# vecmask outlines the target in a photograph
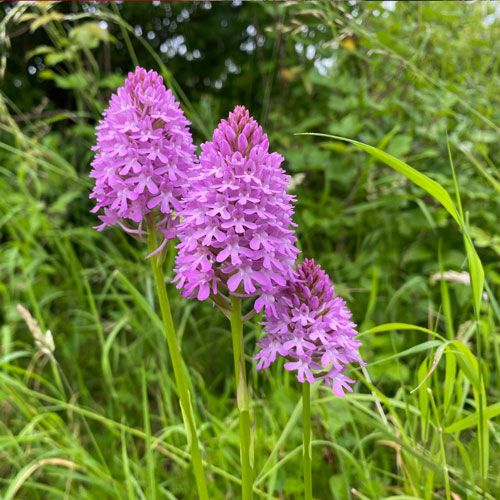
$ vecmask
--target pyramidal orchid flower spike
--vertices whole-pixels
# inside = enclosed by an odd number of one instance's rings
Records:
[[[178,221],[176,214],[182,207],[181,200],[186,194],[188,179],[196,161],[189,124],[170,90],[165,88],[162,78],[156,72],[137,67],[134,73],[129,73],[124,85],[112,97],[97,128],[97,144],[93,149],[97,152],[92,165],[91,176],[97,181],[90,197],[96,200],[95,212],[103,210],[104,214],[99,216],[103,224],[95,228],[99,230],[116,224],[137,239],[147,242],[168,347],[187,436],[195,436],[188,439],[199,500],[209,500],[208,489],[202,461],[192,400],[170,308],[162,264],[167,241],[176,235],[176,228]]]
[[[176,261],[176,287],[184,289],[181,295],[206,300],[210,295],[219,306],[223,305],[227,294],[239,297],[258,297],[255,303],[255,310],[260,311],[264,306],[270,315],[274,310],[274,294],[277,288],[284,286],[293,275],[293,266],[298,253],[292,220],[294,196],[285,193],[290,178],[280,166],[283,160],[281,154],[269,152],[268,138],[262,129],[243,106],[237,106],[227,120],[222,120],[214,132],[212,141],[201,145],[200,163],[195,169],[187,196],[185,206],[181,212],[182,220],[179,227],[179,250]]]
[[[134,73],[129,73],[124,85],[113,94],[97,128],[97,144],[93,149],[97,152],[92,163],[91,176],[97,181],[90,197],[96,199],[96,205],[92,212],[103,210],[104,214],[98,217],[103,223],[95,228],[99,230],[116,224],[136,238],[144,240],[147,232],[144,227],[146,220],[153,221],[158,231],[164,237],[163,244],[170,238],[174,237],[177,218],[173,215],[181,209],[180,198],[186,196],[187,181],[196,161],[195,150],[187,119],[170,89],[165,88],[162,77],[154,71],[137,67]]]
[[[259,351],[254,359],[258,360],[257,369],[267,368],[276,360],[278,355],[285,357],[287,361],[284,365],[285,369],[296,372],[299,382],[313,384],[319,380],[324,380],[337,396],[344,397],[344,390],[352,392],[350,385],[355,382],[343,373],[347,363],[358,362],[363,363],[358,352],[361,342],[354,338],[356,334],[355,325],[351,320],[351,314],[342,298],[336,297],[328,276],[314,261],[306,259],[297,269],[297,277],[289,281],[286,287],[277,297],[274,305],[277,315],[266,315],[263,323],[266,334],[258,343]]]
[[[185,297],[196,297],[200,300],[211,299],[231,321],[236,392],[239,416],[242,500],[253,499],[253,451],[250,417],[250,397],[246,377],[241,306],[242,298],[255,298],[254,309],[259,312],[263,307],[269,315],[275,313],[274,294],[294,276],[293,266],[298,253],[292,220],[294,197],[285,192],[290,178],[281,167],[283,157],[277,153],[270,153],[268,140],[262,129],[243,106],[237,106],[227,119],[220,122],[211,141],[201,145],[200,161],[190,179],[190,188],[180,213],[179,240],[175,281]]]

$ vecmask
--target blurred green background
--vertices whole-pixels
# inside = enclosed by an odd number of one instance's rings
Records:
[[[295,221],[303,256],[314,257],[331,276],[338,292],[346,299],[361,333],[389,323],[406,323],[431,331],[386,326],[361,336],[367,371],[352,370],[356,393],[341,401],[320,387],[314,396],[313,449],[314,496],[319,499],[500,499],[500,430],[497,417],[500,413],[500,204],[500,3],[491,2],[230,2],[3,2],[0,6],[0,486],[4,499],[195,499],[194,483],[186,459],[187,447],[163,334],[157,322],[154,287],[145,248],[115,228],[99,234],[93,228],[90,169],[95,125],[112,94],[136,64],[158,71],[180,99],[198,145],[209,138],[214,127],[236,104],[245,104],[269,135],[270,149],[284,155],[297,198]],[[231,341],[228,322],[208,304],[181,300],[173,286],[168,288],[194,389],[204,456],[210,464],[211,498],[238,498],[238,431],[233,388]],[[255,319],[245,330],[255,421],[255,457],[259,498],[301,499],[300,386],[280,365],[258,375],[251,360],[261,328]],[[462,273],[468,271],[463,232],[437,201],[397,172],[351,145],[323,137],[294,134],[316,132],[353,138],[386,151],[439,183],[455,199],[452,157],[467,230],[481,260],[486,280],[485,298],[475,316],[471,290]],[[41,328],[28,327],[16,305],[27,307]],[[476,411],[482,396],[488,422],[480,433]],[[45,330],[51,330],[56,350],[40,345]],[[437,344],[432,331],[452,342]],[[424,381],[435,360],[435,371]]]

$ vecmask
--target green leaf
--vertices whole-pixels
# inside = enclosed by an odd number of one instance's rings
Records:
[[[64,50],[66,51],[58,52],[52,52],[48,54],[45,58],[45,64],[48,66],[53,66],[63,61],[69,60],[68,61],[73,59],[74,55],[73,51],[69,50]]]
[[[26,54],[26,59],[30,59],[38,55],[53,53],[55,51],[54,47],[49,46],[45,45],[41,45],[36,48],[30,51]]]
[[[449,345],[455,348],[457,352],[457,357],[456,359],[462,370],[473,386],[476,391],[480,390],[479,379],[479,367],[478,363],[476,359],[468,347],[462,342],[457,340],[452,340]]]
[[[114,327],[107,337],[103,349],[101,361],[101,365],[104,377],[106,381],[109,385],[114,392],[113,381],[113,377],[109,360],[109,354],[114,341],[116,337],[121,330],[127,323],[129,320],[129,316],[123,316]]]
[[[122,85],[123,85],[124,77],[125,76],[113,73],[106,76],[100,80],[98,84],[100,88],[106,88],[113,89],[113,90]]]
[[[51,13],[42,15],[38,17],[31,23],[30,28],[30,32],[34,33],[33,32],[39,28],[53,21],[60,20],[64,18],[64,14],[56,11],[49,12]]]
[[[402,156],[406,154],[411,150],[412,142],[412,137],[405,135],[396,135],[390,142],[387,148],[388,153],[394,156]]]
[[[419,372],[419,383],[417,387],[410,391],[410,394],[418,390],[427,380],[431,375],[436,368],[447,346],[447,343],[442,343],[438,348],[435,353],[432,364],[425,376],[421,377]]]
[[[450,164],[452,172],[458,207],[459,220],[458,221],[464,235],[464,239],[467,255],[473,295],[475,315],[476,315],[476,321],[479,322],[479,314],[484,286],[484,270],[481,262],[473,245],[472,240],[465,223],[462,208],[459,190],[449,142],[447,144]]]
[[[91,49],[97,48],[101,42],[109,42],[111,38],[109,32],[101,27],[97,22],[86,22],[72,29],[69,33],[69,37],[72,42],[78,46],[78,48]]]
[[[403,323],[387,323],[370,329],[362,332],[358,336],[358,337],[370,334],[390,331],[405,330],[414,330],[418,331],[434,336],[443,340],[445,340],[442,336],[435,332],[429,329],[415,325]]]
[[[452,424],[446,427],[444,430],[446,433],[450,433],[459,432],[468,428],[478,425],[480,416],[480,412],[475,412],[475,413]],[[483,417],[490,419],[494,418],[500,415],[500,402],[488,406],[483,409]]]
[[[141,292],[139,292],[131,282],[119,271],[115,269],[114,275],[131,295],[136,305],[144,311],[148,315],[152,322],[160,331],[164,331],[164,327],[161,320],[146,300]]]
[[[87,80],[84,73],[77,72],[64,76],[54,75],[54,79],[57,87],[64,89],[85,89],[87,86]]]
[[[447,192],[441,185],[400,160],[379,149],[357,141],[343,137],[333,135],[318,133],[299,133],[298,135],[310,135],[344,141],[352,144],[367,152],[375,158],[389,166],[404,175],[415,184],[423,189],[439,202],[440,202],[452,217],[461,225],[454,205],[450,196]]]
[[[429,350],[435,347],[442,346],[442,342],[438,340],[430,340],[417,345],[413,347],[395,354],[386,358],[379,359],[371,363],[369,363],[365,366],[369,367],[392,360],[420,352],[425,350]]]
[[[484,269],[477,253],[474,247],[468,237],[464,237],[467,254],[471,281],[476,311],[479,312],[482,299],[484,284]]]
[[[476,168],[489,182],[496,190],[496,191],[500,193],[500,184],[476,158],[469,152],[465,148],[461,147],[460,150],[470,161]]]

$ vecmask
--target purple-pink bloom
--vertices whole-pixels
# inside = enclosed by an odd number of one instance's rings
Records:
[[[227,294],[243,297],[258,297],[254,307],[259,310],[265,307],[270,314],[274,309],[274,294],[277,288],[282,287],[294,275],[293,266],[298,253],[292,220],[294,196],[285,193],[290,178],[281,167],[283,157],[277,153],[270,153],[267,136],[243,106],[238,106],[229,115],[228,120],[222,120],[213,134],[213,140],[201,145],[200,163],[195,168],[180,216],[178,254],[176,260],[176,274],[177,288],[183,288],[182,295],[205,299],[209,290],[214,294]]]
[[[358,352],[361,342],[354,338],[356,334],[355,324],[350,320],[352,316],[343,299],[334,296],[334,288],[331,284],[328,275],[312,260],[306,259],[297,269],[296,276],[289,279],[285,288],[275,295],[274,312],[266,315],[263,324],[266,335],[258,342],[259,352],[254,358],[258,360],[257,369],[267,368],[276,360],[277,354],[287,359],[284,368],[290,371],[296,371],[298,380],[303,383],[307,381],[311,384],[318,380],[324,380],[337,396],[344,397],[344,390],[352,392],[350,385],[355,382],[342,373],[348,363],[357,362],[364,364]]]
[[[118,223],[126,231],[137,237],[144,236],[143,224],[147,218],[151,219],[166,239],[175,236],[175,226],[177,219],[171,214],[181,209],[180,200],[186,193],[188,179],[196,161],[189,125],[179,104],[170,90],[165,88],[162,77],[154,71],[137,67],[134,73],[130,72],[124,84],[113,94],[97,128],[97,144],[92,148],[97,152],[93,161],[90,176],[97,180],[90,197],[97,200],[92,213],[103,209],[105,215],[98,215],[103,224],[95,228],[100,230]]]

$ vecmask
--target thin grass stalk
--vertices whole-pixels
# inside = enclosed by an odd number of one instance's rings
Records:
[[[305,381],[302,385],[303,413],[302,411],[303,421],[303,468],[304,490],[304,496],[305,500],[312,500],[312,454],[311,437],[312,437],[311,428],[310,391],[310,384]]]
[[[483,362],[481,328],[480,310],[484,281],[484,273],[481,262],[476,252],[472,241],[467,229],[467,222],[464,217],[457,179],[449,142],[447,139],[448,152],[453,178],[460,222],[459,224],[462,232],[467,255],[473,299],[473,306],[475,321],[475,331],[477,355],[478,367],[478,386],[475,390],[479,413],[478,432],[478,442],[480,465],[481,484],[483,492],[487,493],[487,480],[489,456],[489,440],[488,419],[484,414],[484,410],[487,406],[483,374]]]
[[[449,477],[448,468],[446,460],[446,456],[445,447],[443,436],[443,429],[441,425],[439,414],[433,395],[432,388],[427,388],[433,412],[435,416],[437,427],[437,431],[439,439],[442,465],[444,476],[446,499],[451,500],[451,494]]]
[[[232,335],[235,377],[239,418],[240,444],[241,473],[242,479],[242,500],[251,500],[253,497],[253,460],[251,454],[251,436],[249,406],[249,397],[245,365],[243,335],[243,325],[241,313],[241,299],[237,297],[231,296],[231,301],[232,305],[230,318]]]
[[[127,47],[127,49],[132,60],[133,66],[139,66],[139,62],[132,44],[130,38],[126,29],[122,23],[118,23]],[[112,10],[117,17],[121,19],[119,11],[115,3],[111,3]]]
[[[199,498],[201,500],[209,500],[206,482],[198,441],[196,424],[188,386],[183,366],[182,359],[178,343],[165,285],[163,268],[161,264],[158,260],[158,255],[156,254],[150,257],[152,267],[165,331],[176,383],[177,391],[179,396],[183,418],[191,454],[191,460],[193,467]],[[157,249],[156,231],[153,224],[148,224],[148,246],[150,253]]]

